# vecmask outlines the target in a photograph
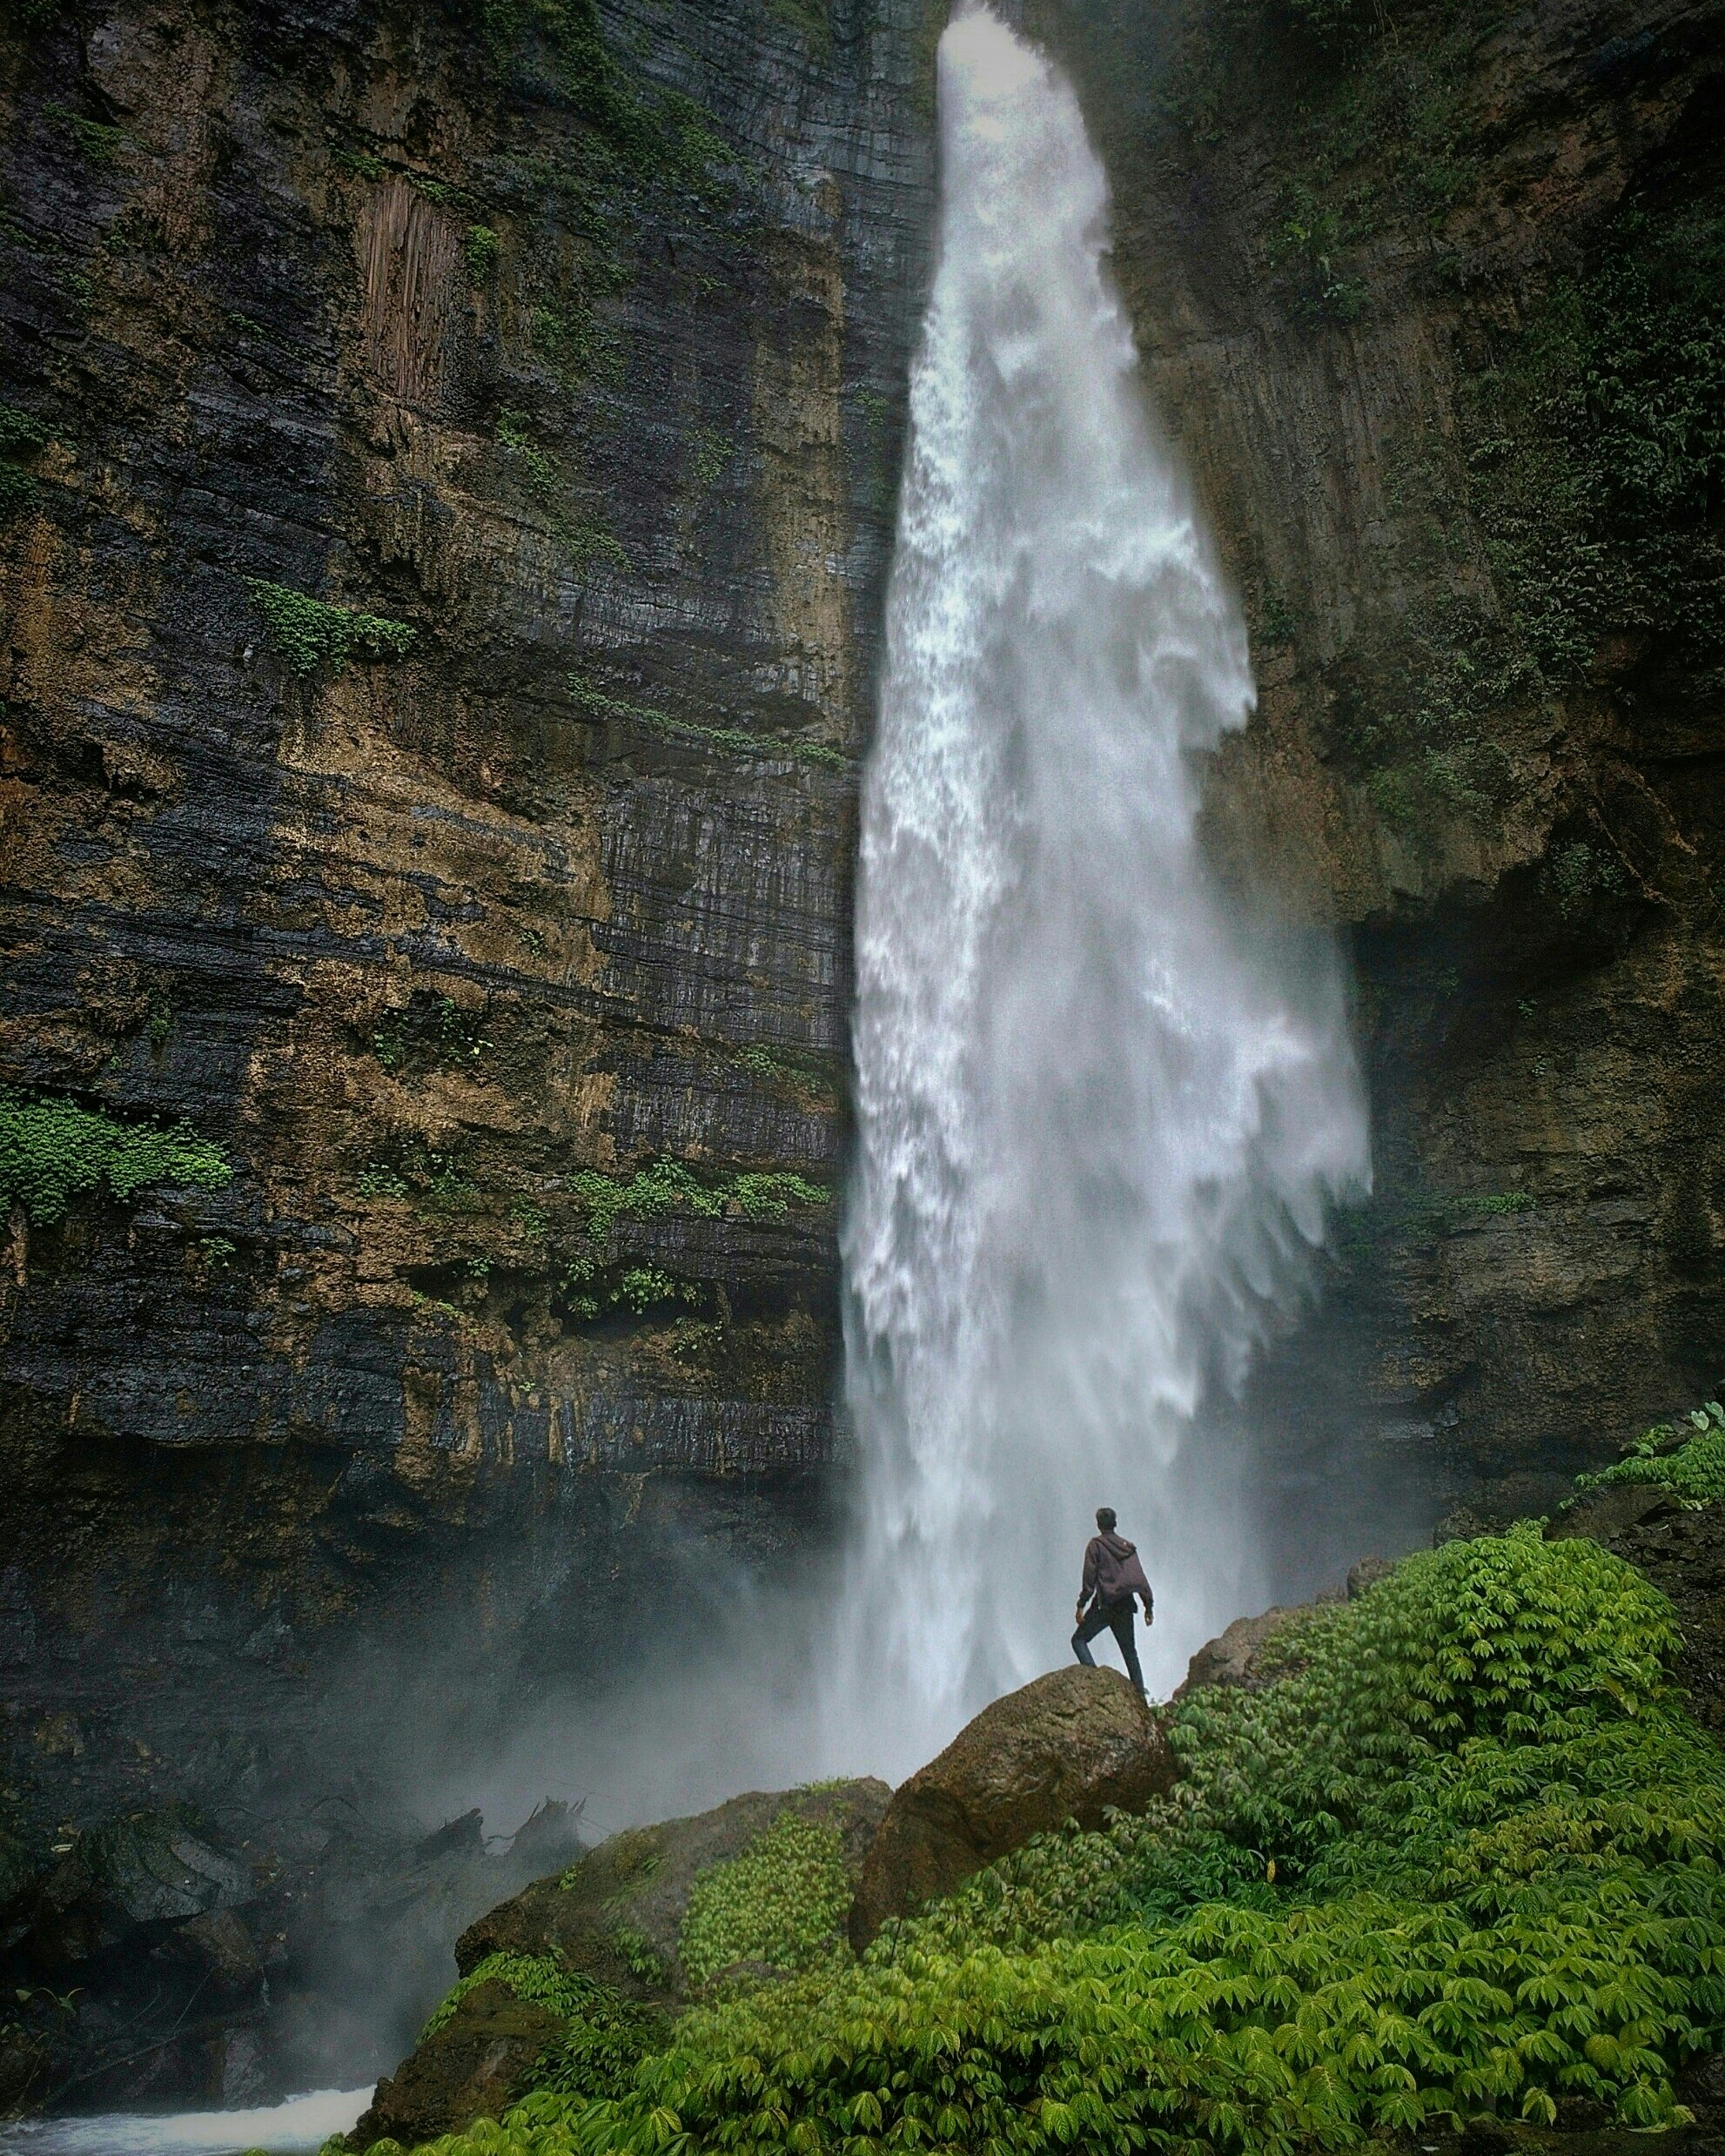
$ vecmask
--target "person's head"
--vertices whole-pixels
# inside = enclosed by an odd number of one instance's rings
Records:
[[[1097,1526],[1104,1533],[1112,1532],[1116,1528],[1117,1518],[1115,1511],[1111,1508],[1104,1506],[1097,1509],[1095,1515]]]

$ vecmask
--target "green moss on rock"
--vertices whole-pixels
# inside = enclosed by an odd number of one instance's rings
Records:
[[[149,1185],[166,1185],[215,1190],[224,1188],[232,1180],[232,1167],[222,1148],[198,1138],[185,1122],[166,1129],[154,1124],[127,1124],[66,1099],[37,1098],[0,1089],[0,1213],[21,1205],[34,1226],[47,1226],[61,1218],[73,1196],[102,1187],[124,1204]]]

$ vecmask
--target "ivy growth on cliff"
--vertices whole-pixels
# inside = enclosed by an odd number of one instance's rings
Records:
[[[620,1219],[652,1219],[679,1212],[712,1219],[733,1214],[753,1220],[780,1220],[792,1210],[825,1207],[830,1201],[830,1192],[792,1172],[742,1173],[705,1184],[679,1161],[660,1160],[627,1178],[607,1176],[597,1171],[581,1171],[572,1179],[570,1186],[586,1208],[590,1232],[596,1238],[607,1238]]]
[[[4,524],[35,503],[38,486],[34,475],[23,466],[42,450],[51,438],[48,426],[37,416],[10,404],[0,403],[0,524]]]
[[[0,1089],[0,1214],[21,1205],[33,1226],[47,1226],[61,1219],[73,1196],[101,1188],[123,1203],[130,1202],[142,1188],[158,1184],[214,1190],[224,1188],[232,1180],[232,1168],[222,1148],[198,1138],[185,1122],[167,1129],[155,1124],[126,1124],[63,1098],[43,1098]]]
[[[294,675],[305,677],[324,668],[339,676],[356,652],[379,658],[405,656],[416,634],[409,624],[332,605],[285,586],[248,576],[245,585],[266,625],[273,648],[284,665]]]
[[[1725,665],[1725,547],[1717,509],[1725,488],[1725,215],[1717,203],[1701,203],[1672,213],[1633,207],[1604,237],[1587,271],[1556,283],[1520,339],[1473,389],[1473,480],[1477,508],[1518,630],[1547,684],[1561,688],[1583,678],[1606,636],[1625,633],[1647,639],[1661,670],[1674,676]]]
[[[1657,1424],[1635,1441],[1625,1458],[1603,1472],[1579,1476],[1576,1488],[1581,1491],[1628,1485],[1649,1486],[1665,1489],[1677,1503],[1691,1509],[1725,1500],[1725,1405],[1711,1400],[1688,1415],[1683,1424]]]

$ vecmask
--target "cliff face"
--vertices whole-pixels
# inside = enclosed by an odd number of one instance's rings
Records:
[[[5,32],[0,449],[5,981],[0,1028],[13,1208],[0,1300],[7,1531],[0,1583],[20,1773],[68,1808],[107,1777],[185,1787],[183,1744],[211,1702],[247,1743],[315,1741],[319,1642],[456,1609],[496,1649],[581,1666],[609,1626],[654,1622],[688,1555],[760,1554],[807,1535],[835,1449],[836,1254],[856,762],[867,714],[932,177],[923,0],[606,0],[389,8],[339,0],[41,4]],[[91,1185],[103,1152],[184,1118],[205,1150],[205,1186]]]
[[[1072,64],[1116,187],[1116,259],[1158,404],[1185,447],[1247,602],[1262,699],[1256,721],[1219,758],[1209,798],[1215,856],[1240,883],[1267,883],[1352,933],[1376,1128],[1374,1202],[1343,1226],[1323,1318],[1267,1374],[1257,1407],[1304,1434],[1279,1465],[1318,1476],[1332,1445],[1367,1446],[1385,1475],[1454,1490],[1485,1474],[1521,1510],[1618,1434],[1706,1395],[1721,1372],[1725,1146],[1715,1103],[1725,1024],[1718,758],[1725,746],[1725,630],[1721,271],[1725,257],[1722,14],[1706,0],[1356,8],[1339,0],[1159,11],[1049,3],[1025,12]]]

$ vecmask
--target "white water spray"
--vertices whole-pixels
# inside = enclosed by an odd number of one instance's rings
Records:
[[[1329,1199],[1367,1178],[1366,1122],[1335,952],[1250,930],[1207,877],[1197,844],[1194,756],[1245,722],[1253,701],[1244,628],[1140,390],[1130,329],[1105,266],[1107,189],[1071,88],[1050,62],[979,7],[952,24],[939,47],[942,186],[938,265],[910,400],[910,447],[889,608],[887,680],[864,796],[857,944],[858,1172],[845,1236],[849,1398],[862,1446],[866,1515],[848,1602],[856,1634],[845,1715],[876,1697],[896,1767],[912,1765],[989,1696],[1065,1659],[1078,1560],[1096,1504],[1112,1502],[1159,1587],[1150,1686],[1167,1689],[1196,1642],[1251,1602],[1256,1553],[1205,1400],[1238,1384],[1272,1313],[1296,1296]]]

